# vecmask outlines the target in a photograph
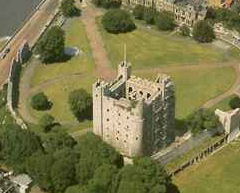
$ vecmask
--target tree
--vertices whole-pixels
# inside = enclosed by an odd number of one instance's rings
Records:
[[[37,136],[32,132],[28,130],[24,130],[15,126],[11,127],[13,128],[9,127],[4,131],[2,139],[2,148],[3,154],[7,164],[11,167],[17,172],[24,172],[25,170],[25,166],[24,164],[26,159],[30,156],[37,151],[42,151],[42,148],[40,138]]]
[[[62,12],[65,17],[69,17],[78,16],[80,14],[80,10],[73,4],[75,3],[74,0],[63,0],[61,3],[61,4],[60,8]]]
[[[171,184],[171,181],[167,174],[161,166],[153,161],[149,158],[142,158],[135,161],[134,165],[128,165],[121,169],[117,176],[115,178],[113,182],[113,188],[112,192],[121,193],[133,193],[131,192],[140,193],[166,193],[169,185]]]
[[[188,26],[186,25],[182,25],[180,28],[180,34],[183,36],[190,36],[190,30]]]
[[[240,108],[240,98],[237,96],[233,97],[229,102],[229,106],[233,109]]]
[[[27,159],[26,164],[27,171],[28,173],[38,185],[42,190],[47,191],[52,191],[53,189],[53,187],[50,173],[54,162],[54,158],[53,158],[52,154],[45,154],[41,152],[37,152],[35,153]]]
[[[208,22],[203,20],[198,22],[194,25],[193,30],[193,36],[196,41],[203,43],[212,42],[215,38],[215,36],[214,31],[212,26],[210,26]]]
[[[73,147],[76,143],[76,141],[68,134],[67,133],[60,130],[53,130],[47,134],[42,140],[43,145],[45,152],[52,153],[62,149],[66,147],[73,148]]]
[[[193,134],[199,133],[200,132],[206,129],[208,129],[208,130],[217,128],[218,123],[218,119],[214,113],[214,112],[211,111],[207,109],[200,109],[198,110],[189,116],[188,117],[186,121],[186,128],[187,126],[188,130],[191,130]]]
[[[101,139],[93,134],[89,133],[86,134],[82,136],[81,136],[79,140],[77,145],[75,147],[75,151],[80,155],[80,159],[76,165],[76,179],[79,183],[81,185],[86,185],[90,179],[94,176],[95,170],[104,164],[116,165],[114,166],[119,167],[117,168],[122,167],[123,163],[122,157],[119,153],[115,151],[115,149],[110,146],[102,141]]]
[[[136,5],[138,6],[135,6],[133,10],[133,14],[136,19],[143,20],[144,18],[144,10],[145,10],[144,6],[140,5]]]
[[[75,184],[75,172],[74,163],[72,159],[71,161],[71,157],[65,157],[65,159],[59,159],[55,161],[51,169],[51,175],[52,183],[54,188],[54,192],[59,193],[60,193],[64,192],[67,187],[71,185]]]
[[[40,56],[40,58],[43,63],[50,63],[60,61],[62,60],[64,56],[65,38],[64,32],[60,27],[56,26],[53,27],[45,33],[38,43],[37,42],[36,49],[37,52]]]
[[[77,89],[79,90],[75,90],[70,93],[68,103],[69,101],[70,108],[73,113],[78,120],[81,121],[85,119],[91,119],[92,117],[92,98],[90,94],[88,93],[83,89]]]
[[[49,114],[44,114],[41,118],[39,122],[39,124],[43,129],[44,132],[49,132],[54,124],[54,120],[55,121],[54,117]]]
[[[122,1],[120,0],[92,0],[93,4],[94,4],[98,7],[102,7],[106,9],[115,8],[119,8],[121,5]]]
[[[113,9],[105,13],[102,19],[102,23],[104,27],[107,32],[116,34],[119,33],[123,33],[133,31],[136,27],[128,12],[124,10],[117,9]]]
[[[105,164],[103,164],[103,165],[96,169],[96,170],[93,177],[89,182],[88,184],[84,189],[84,193],[110,193],[110,192],[112,188],[112,182],[114,178],[117,174],[118,172],[118,168],[117,170],[116,166]]]
[[[167,11],[163,11],[159,13],[156,18],[156,24],[158,28],[159,29],[165,31],[173,30],[175,27],[176,26],[173,13]]]
[[[147,8],[145,9],[144,10],[144,19],[147,24],[155,24],[156,10],[152,8]]]
[[[50,109],[52,105],[51,102],[50,103],[46,95],[42,92],[41,92],[39,93],[38,93],[31,98],[31,105],[33,109],[37,110],[41,110],[41,111],[45,110],[49,110]]]

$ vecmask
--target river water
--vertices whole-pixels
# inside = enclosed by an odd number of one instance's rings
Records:
[[[11,36],[18,27],[21,26],[22,23],[27,17],[41,1],[42,0],[0,0],[0,39],[4,37],[8,37]]]

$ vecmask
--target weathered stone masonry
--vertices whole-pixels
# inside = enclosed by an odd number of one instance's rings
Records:
[[[175,102],[173,84],[168,75],[159,75],[155,82],[153,82],[133,76],[131,76],[131,64],[125,60],[118,65],[118,77],[112,82],[108,83],[98,80],[93,86],[93,128],[94,133],[100,136],[103,140],[112,145],[124,155],[130,157],[151,154],[166,146],[173,139],[174,135],[173,128],[174,128]]]

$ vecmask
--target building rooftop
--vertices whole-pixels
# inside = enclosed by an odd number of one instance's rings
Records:
[[[19,175],[11,179],[13,180],[10,180],[16,184],[20,185],[21,186],[28,186],[32,181],[32,179],[26,174],[23,174]]]

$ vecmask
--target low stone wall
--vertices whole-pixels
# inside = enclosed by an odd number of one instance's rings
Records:
[[[16,121],[17,124],[21,126],[21,128],[26,129],[27,129],[27,126],[21,118],[19,117],[14,109],[17,107],[18,99],[18,94],[19,92],[18,87],[20,79],[20,73],[23,62],[24,63],[27,61],[30,55],[30,48],[27,42],[25,41],[20,47],[17,53],[16,59],[15,57],[12,61],[12,62],[8,78],[7,102],[7,106],[12,116]]]
[[[179,173],[190,166],[203,160],[204,159],[208,158],[207,157],[212,155],[222,148],[227,144],[228,144],[228,139],[229,135],[228,134],[226,135],[218,141],[208,147],[184,163],[179,166],[175,169],[169,172],[169,175],[172,176],[173,176]]]

